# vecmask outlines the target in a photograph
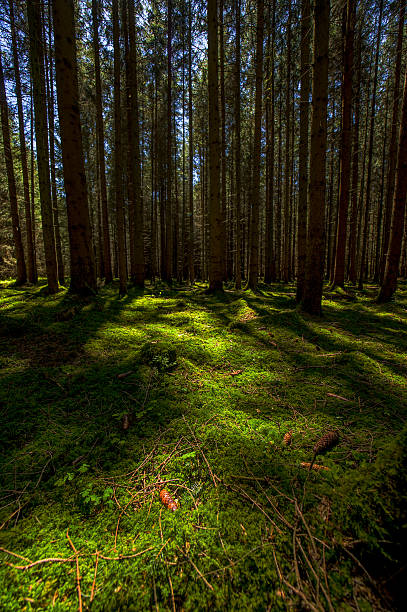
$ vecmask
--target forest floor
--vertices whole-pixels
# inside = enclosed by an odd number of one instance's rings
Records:
[[[43,287],[19,288],[5,281],[0,284],[0,497],[0,610],[302,610],[401,610],[406,576],[407,429],[404,425],[407,411],[407,284],[400,286],[394,303],[381,307],[374,303],[376,287],[325,294],[322,320],[304,316],[296,310],[294,286],[261,286],[257,293],[228,291],[222,296],[206,296],[202,286],[169,288],[158,284],[119,299],[116,286],[102,289],[96,298],[83,302],[63,292],[47,297]],[[340,444],[315,461],[326,469],[308,471],[301,463],[312,461],[314,445],[323,434],[333,430],[339,431]],[[165,488],[179,507],[174,513],[158,497]],[[282,440],[291,431],[291,445]]]

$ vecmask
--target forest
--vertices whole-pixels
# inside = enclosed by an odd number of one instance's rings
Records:
[[[0,609],[8,611],[55,610],[257,611],[378,612],[405,610],[404,582],[407,578],[407,62],[406,0],[0,0]]]

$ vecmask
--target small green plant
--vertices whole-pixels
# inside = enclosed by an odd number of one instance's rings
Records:
[[[96,510],[103,506],[109,508],[113,507],[114,503],[112,499],[113,491],[112,487],[108,487],[102,491],[103,492],[95,490],[93,483],[89,483],[86,488],[81,491],[80,495],[83,506],[86,511],[91,512]]]

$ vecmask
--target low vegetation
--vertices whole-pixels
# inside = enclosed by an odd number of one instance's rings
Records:
[[[407,428],[403,424],[406,416],[407,286],[401,286],[395,303],[379,306],[371,302],[378,288],[331,292],[323,302],[324,317],[319,320],[297,312],[293,286],[260,287],[257,293],[228,291],[222,296],[205,296],[204,286],[171,288],[157,283],[119,299],[116,286],[102,289],[96,297],[83,301],[62,291],[50,297],[41,287],[21,288],[5,281],[1,285],[0,335],[1,487],[0,535],[1,547],[0,609],[9,610],[159,610],[391,610],[401,606],[402,555],[406,545]],[[339,443],[314,462],[327,469],[308,469],[316,442],[331,430],[339,433]],[[165,502],[164,488],[178,509]]]

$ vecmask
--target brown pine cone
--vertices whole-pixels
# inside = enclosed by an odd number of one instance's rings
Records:
[[[317,442],[314,447],[313,452],[314,450],[314,456],[321,454],[330,450],[339,443],[339,435],[337,431],[329,431],[323,435]]]
[[[286,447],[287,446],[291,445],[292,439],[292,432],[290,431],[286,433],[283,438],[283,443]]]

